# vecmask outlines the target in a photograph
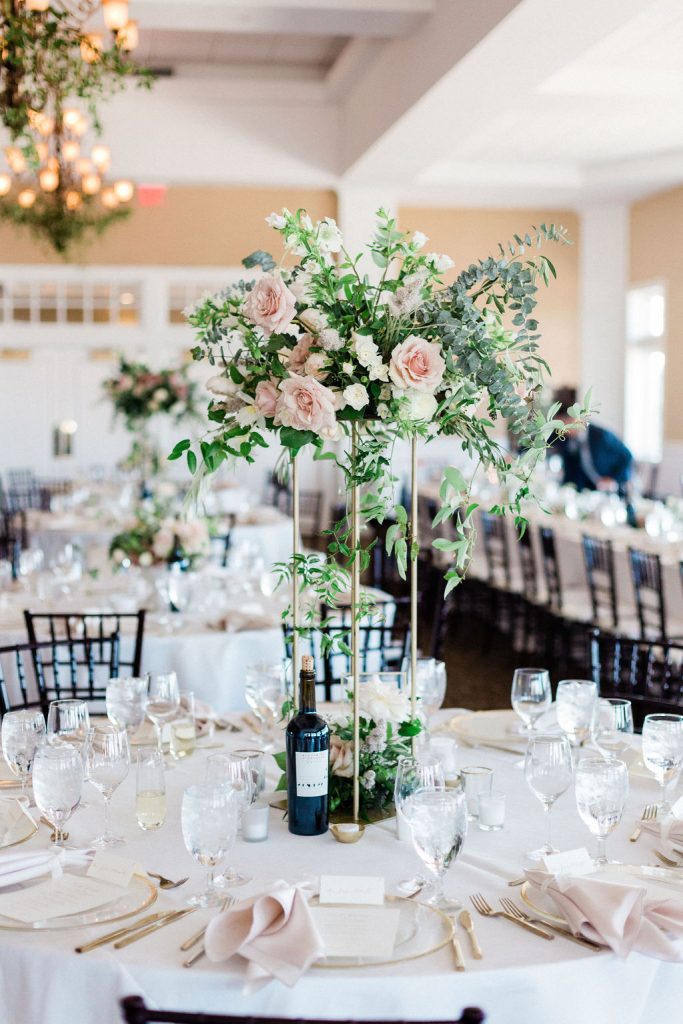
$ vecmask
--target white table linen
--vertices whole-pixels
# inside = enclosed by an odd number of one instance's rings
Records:
[[[392,967],[340,970],[311,969],[291,990],[275,980],[249,996],[244,993],[246,965],[238,959],[221,965],[202,960],[189,971],[181,967],[180,943],[210,918],[210,912],[202,911],[118,952],[109,946],[78,957],[72,947],[106,932],[106,926],[45,933],[0,932],[0,982],[6,1020],[32,1024],[48,1020],[53,1024],[119,1024],[117,1001],[123,995],[142,994],[150,1005],[201,1012],[356,1019],[454,1019],[465,1005],[481,1006],[493,1024],[574,1024],[578,1021],[618,1021],[622,1024],[648,1024],[655,1019],[674,1020],[680,1006],[682,966],[632,954],[625,962],[609,952],[593,953],[560,938],[547,943],[505,921],[473,917],[485,959],[472,961],[465,933],[460,933],[467,964],[466,973],[455,972],[451,948]],[[291,837],[279,811],[270,809],[270,837],[265,843],[236,843],[231,862],[254,875],[254,882],[234,892],[238,898],[263,891],[271,881],[306,881],[320,874],[385,874],[388,892],[421,867],[411,845],[397,841],[394,820],[367,827],[363,841],[353,846],[337,844],[330,834],[315,838]],[[529,793],[514,756],[489,749],[461,749],[460,764],[486,764],[496,769],[494,785],[507,793],[508,807],[505,830],[487,834],[471,826],[462,855],[446,876],[446,891],[464,897],[481,890],[494,905],[500,896],[519,896],[505,882],[521,873],[525,851],[540,844],[544,828],[542,805]],[[118,851],[173,879],[189,874],[191,880],[179,890],[159,894],[158,908],[179,905],[202,885],[203,872],[184,850],[180,832],[180,804],[183,788],[203,777],[205,753],[199,751],[167,775],[168,817],[160,832],[141,834],[134,822],[134,771],[112,797],[114,825],[128,836],[128,845]],[[634,777],[625,819],[610,841],[610,854],[632,863],[654,863],[655,838],[644,834],[634,847],[627,838],[644,803],[656,798],[655,782]],[[561,849],[590,846],[591,840],[577,813],[571,790],[559,800],[554,812],[554,839]],[[87,809],[79,810],[68,825],[74,843],[86,844],[100,825],[102,806],[91,790]],[[50,842],[43,827],[25,849],[41,849]],[[224,740],[229,746],[245,745],[245,736],[239,733]],[[270,760],[269,782],[278,776]]]

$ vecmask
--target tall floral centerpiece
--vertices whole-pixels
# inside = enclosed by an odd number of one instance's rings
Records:
[[[292,472],[295,521],[297,513],[297,454],[308,446],[316,459],[333,459],[344,475],[350,514],[331,531],[327,564],[298,551],[295,527],[292,558],[279,572],[292,580],[293,654],[297,665],[297,631],[310,628],[310,614],[301,622],[298,593],[305,588],[329,606],[350,583],[353,609],[351,639],[353,679],[359,676],[360,571],[370,563],[370,547],[361,543],[360,520],[393,520],[386,533],[387,546],[404,577],[411,562],[412,650],[411,718],[416,718],[417,592],[417,443],[450,436],[477,464],[497,474],[505,499],[491,509],[497,514],[511,513],[522,528],[521,501],[529,495],[532,473],[545,454],[550,436],[565,431],[555,406],[544,412],[539,401],[547,368],[538,351],[538,324],[533,315],[539,283],[547,284],[556,271],[548,256],[538,251],[546,243],[567,244],[564,229],[543,224],[499,247],[498,255],[470,264],[446,287],[442,277],[454,264],[447,255],[424,251],[427,240],[421,233],[405,234],[386,211],[378,210],[376,231],[366,248],[380,279],[372,280],[363,272],[362,257],[347,252],[339,227],[330,217],[315,224],[305,212],[285,210],[266,219],[285,244],[283,263],[261,250],[242,261],[254,275],[202,301],[187,316],[197,335],[194,359],[207,359],[215,371],[208,383],[210,428],[196,449],[187,438],[177,444],[170,458],[185,456],[198,484],[226,461],[254,462],[254,452],[275,440]],[[435,525],[451,518],[455,535],[434,541],[452,559],[445,575],[447,593],[464,577],[474,538],[471,484],[456,467],[445,468]],[[391,459],[394,442],[406,439],[411,444],[412,498],[410,510],[395,502]],[[354,686],[354,813],[359,810],[360,740],[359,686]],[[502,424],[515,439],[520,454],[512,457],[499,436]],[[588,410],[577,405],[569,414],[582,419]]]

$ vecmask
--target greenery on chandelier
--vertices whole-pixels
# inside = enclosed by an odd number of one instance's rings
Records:
[[[81,206],[76,210],[69,210],[57,195],[38,192],[33,206],[25,208],[14,203],[8,205],[0,201],[0,218],[10,223],[29,229],[37,240],[48,238],[51,246],[61,255],[65,254],[92,232],[96,235],[101,235],[114,223],[124,220],[130,216],[132,209],[128,207],[105,211],[95,207],[95,197],[84,196]]]

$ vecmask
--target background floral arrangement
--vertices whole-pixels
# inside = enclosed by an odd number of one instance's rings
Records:
[[[399,756],[412,754],[411,740],[421,732],[421,721],[411,719],[409,691],[397,688],[394,682],[384,681],[377,675],[360,684],[359,708],[360,720],[359,784],[361,816],[367,820],[371,815],[384,814],[393,804],[396,773]],[[330,812],[351,809],[353,802],[353,712],[350,706],[338,716],[326,716],[330,729],[329,804]],[[275,759],[283,774],[279,779],[277,790],[287,789],[285,752],[276,754]]]
[[[210,550],[210,538],[208,526],[200,519],[187,520],[170,516],[160,505],[140,505],[135,518],[128,528],[114,537],[110,544],[109,555],[115,567],[130,565],[148,567],[167,563],[172,554],[177,551],[191,566],[208,555]]]
[[[124,421],[127,429],[132,432],[138,431],[152,417],[159,414],[169,415],[177,422],[187,417],[197,417],[197,385],[190,379],[187,366],[182,365],[176,368],[152,371],[147,364],[139,361],[130,361],[120,355],[117,373],[103,382],[103,388],[113,404],[115,416],[120,416]]]
[[[554,418],[559,406],[543,411],[539,399],[547,366],[538,353],[538,324],[533,316],[539,280],[547,284],[556,271],[546,255],[527,256],[528,250],[547,241],[566,244],[565,229],[545,225],[500,247],[498,258],[488,257],[464,269],[449,288],[443,286],[442,274],[454,265],[446,255],[421,252],[427,240],[421,233],[404,234],[385,210],[378,211],[376,232],[366,249],[382,275],[376,284],[361,273],[359,258],[348,254],[338,227],[330,217],[315,224],[305,212],[285,210],[266,219],[285,241],[285,255],[300,260],[294,267],[278,266],[268,253],[256,252],[242,262],[263,272],[253,280],[240,282],[203,301],[187,315],[199,339],[193,358],[207,359],[216,372],[206,384],[213,396],[207,414],[213,425],[195,451],[189,439],[179,442],[169,458],[186,457],[198,492],[203,477],[229,459],[254,460],[254,450],[269,445],[263,434],[274,434],[283,449],[282,465],[307,445],[317,458],[333,459],[344,473],[347,488],[366,484],[362,509],[365,520],[395,519],[387,533],[387,546],[405,575],[411,539],[407,511],[395,505],[390,453],[396,440],[418,436],[427,442],[438,435],[453,437],[474,461],[497,474],[506,499],[491,510],[498,515],[511,512],[522,527],[521,501],[530,494],[530,479],[552,435],[564,433],[564,424]],[[461,580],[469,561],[473,536],[470,485],[458,469],[445,469],[436,524],[451,517],[456,537],[434,542],[453,559],[446,573],[447,592]],[[370,558],[369,548],[351,548],[347,523],[339,523],[331,533],[329,570],[320,571],[319,559],[298,555],[279,569],[283,578],[296,574],[302,588],[310,586],[328,604],[342,588],[337,560],[347,569],[357,557],[364,569]],[[513,458],[494,432],[502,419],[521,453]],[[575,406],[569,415],[583,419],[588,409]],[[355,424],[357,444],[348,443]]]

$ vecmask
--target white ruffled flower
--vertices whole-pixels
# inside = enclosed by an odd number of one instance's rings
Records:
[[[425,258],[426,262],[432,266],[437,273],[441,273],[450,269],[455,265],[453,260],[447,254],[428,253]]]
[[[206,385],[207,390],[213,394],[221,396],[232,396],[236,395],[240,386],[227,377],[222,375],[216,375],[207,380]]]
[[[375,770],[369,769],[361,776],[359,781],[363,788],[369,791],[375,787],[376,777]]]
[[[312,274],[307,270],[303,270],[296,275],[288,285],[289,289],[294,295],[298,302],[307,303],[311,301],[313,297],[312,292]]]
[[[326,218],[319,223],[317,239],[319,247],[323,252],[330,253],[335,253],[341,250],[343,242],[341,232],[333,218]]]
[[[281,230],[285,227],[287,222],[285,217],[280,214],[273,212],[265,218],[267,225],[277,230]]]
[[[369,367],[381,359],[378,348],[371,336],[354,332],[352,333],[352,348],[360,364],[365,367]]]
[[[346,403],[356,410],[360,410],[368,404],[369,400],[369,396],[366,388],[361,383],[353,383],[343,390],[343,397]]]
[[[438,407],[438,402],[435,395],[411,389],[402,392],[398,391],[396,393],[397,397],[402,397],[408,399],[408,404],[404,408],[404,414],[406,418],[415,421],[431,420],[435,413]]]
[[[375,723],[386,722],[397,724],[410,718],[410,699],[408,693],[404,690],[400,690],[393,684],[383,682],[378,676],[374,676],[366,682],[360,684],[359,697],[359,705],[360,715],[367,719],[372,719]]]
[[[299,320],[311,331],[318,333],[328,327],[328,318],[323,312],[313,307],[305,310],[299,314]]]
[[[373,364],[369,367],[369,376],[370,380],[388,381],[389,377],[389,371],[388,366],[380,361]]]
[[[422,249],[429,239],[425,234],[419,231],[413,232],[412,240],[412,244],[413,248],[418,249]]]
[[[333,328],[327,327],[320,331],[318,339],[321,346],[327,351],[337,351],[342,348],[344,343],[338,331]]]
[[[355,372],[355,368],[353,363],[349,362],[342,363],[342,371],[345,375],[349,376],[353,376]]]
[[[264,420],[258,406],[251,402],[242,405],[236,414],[236,419],[240,426],[250,426],[255,424],[260,420]]]
[[[390,409],[386,403],[379,403],[377,407],[377,412],[380,419],[384,420],[390,417]]]

